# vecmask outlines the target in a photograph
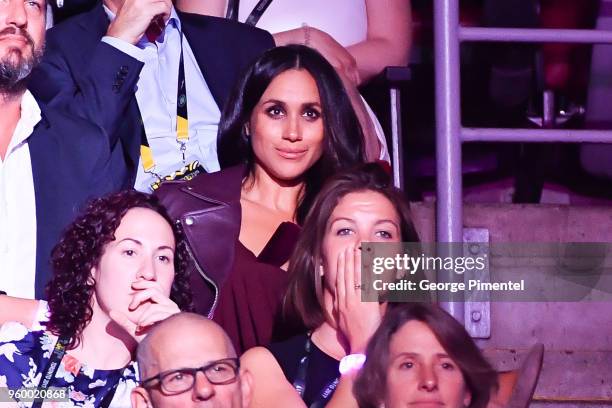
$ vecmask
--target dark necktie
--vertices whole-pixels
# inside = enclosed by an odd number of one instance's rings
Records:
[[[156,16],[152,21],[145,32],[145,35],[150,42],[154,43],[162,33],[164,28],[164,22],[162,16]]]

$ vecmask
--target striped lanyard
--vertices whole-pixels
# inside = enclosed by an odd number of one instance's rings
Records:
[[[188,128],[189,130],[188,119],[187,99],[186,90],[183,49],[183,34],[181,31],[180,38],[180,53],[178,79],[177,96],[176,104],[177,106],[177,120],[176,125],[177,139],[182,156],[183,164],[185,164],[185,158],[186,144],[189,139]],[[144,123],[143,126],[143,136],[141,139],[140,153],[141,155],[144,172],[153,174],[158,180],[162,180],[161,176],[154,172],[156,166],[152,150],[150,147],[144,131]]]

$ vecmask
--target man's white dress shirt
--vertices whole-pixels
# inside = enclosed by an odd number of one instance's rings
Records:
[[[137,85],[136,97],[143,121],[148,142],[152,150],[156,166],[153,171],[163,177],[172,173],[183,166],[182,156],[176,134],[178,74],[181,45],[181,23],[173,7],[162,35],[152,44],[144,36],[136,46],[116,38],[106,36],[101,40],[144,63]],[[187,39],[183,36],[182,44],[183,48],[189,127],[189,139],[186,145],[185,156],[186,164],[198,159],[207,172],[219,171],[216,145],[218,124],[220,119],[220,111],[208,87]],[[140,159],[135,186],[137,190],[151,192],[150,186],[156,179],[154,175],[145,173]],[[114,20],[115,16],[105,5],[105,11],[110,20]]]
[[[36,208],[34,187],[30,154],[27,140],[36,125],[41,119],[41,112],[39,106],[30,92],[26,91],[21,100],[21,115],[8,146],[4,160],[0,159],[0,289],[10,295],[25,298],[34,298],[35,292],[36,237]]]

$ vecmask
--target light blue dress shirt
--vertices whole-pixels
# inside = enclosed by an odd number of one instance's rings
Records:
[[[156,165],[153,171],[163,177],[183,167],[183,156],[176,138],[178,72],[181,42],[181,23],[173,7],[171,15],[162,34],[154,43],[149,42],[144,36],[136,46],[116,38],[106,36],[101,40],[144,63],[137,85],[136,97],[143,121],[148,142],[152,150]],[[198,160],[208,172],[218,171],[220,167],[218,162],[216,144],[218,123],[220,118],[220,110],[213,98],[186,38],[182,38],[189,124],[189,139],[186,144],[185,157],[185,164]],[[135,186],[138,191],[152,192],[150,185],[158,179],[153,174],[144,172],[141,159],[139,163]],[[104,8],[110,20],[114,21],[115,15],[105,6]]]

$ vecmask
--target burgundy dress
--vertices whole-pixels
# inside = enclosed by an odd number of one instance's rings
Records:
[[[283,332],[281,317],[282,300],[286,292],[288,281],[287,272],[280,267],[288,261],[295,246],[300,229],[297,225],[289,222],[283,222],[278,228],[259,256],[257,257],[239,241],[236,242],[234,263],[230,273],[220,291],[218,304],[214,312],[213,319],[223,327],[232,341],[239,355],[244,351],[255,346],[267,346],[272,341],[273,336]]]

